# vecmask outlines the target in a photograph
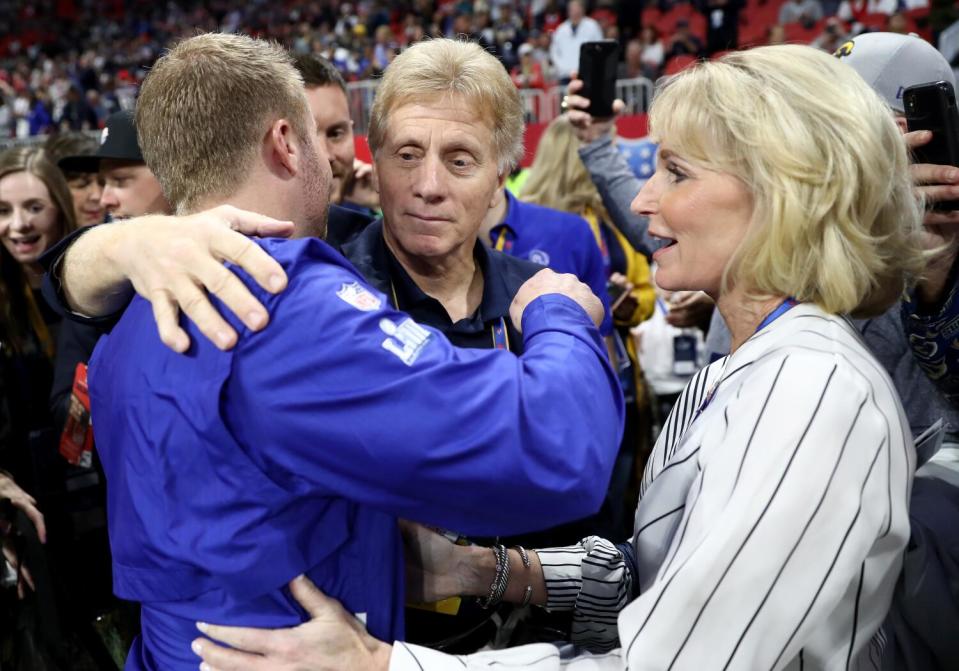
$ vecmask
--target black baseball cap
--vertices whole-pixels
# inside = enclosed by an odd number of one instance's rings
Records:
[[[112,115],[107,119],[106,124],[100,135],[100,146],[94,154],[64,157],[58,161],[59,168],[65,172],[98,172],[101,159],[109,159],[145,162],[139,147],[134,120],[134,115],[132,111],[120,111]]]

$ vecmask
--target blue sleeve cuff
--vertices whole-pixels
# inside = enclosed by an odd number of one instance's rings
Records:
[[[590,332],[597,333],[597,329],[584,309],[572,299],[562,294],[546,294],[537,298],[526,307],[522,319],[522,330],[526,341],[541,331],[562,331],[566,332],[579,331],[585,334]]]

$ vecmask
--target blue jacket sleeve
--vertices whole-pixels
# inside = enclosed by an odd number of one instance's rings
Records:
[[[258,292],[271,311],[271,326],[256,334],[244,333],[233,358],[232,371],[220,401],[230,431],[270,476],[304,492],[341,496],[399,516],[468,533],[489,535],[520,533],[591,514],[601,505],[620,439],[624,409],[618,380],[609,366],[601,339],[584,312],[567,297],[552,295],[536,299],[524,313],[525,354],[521,357],[497,350],[463,350],[452,347],[441,334],[417,325],[403,313],[392,310],[377,292],[380,306],[362,311],[337,296],[338,287],[359,277],[345,274],[336,280],[289,271],[292,285],[277,298]]]

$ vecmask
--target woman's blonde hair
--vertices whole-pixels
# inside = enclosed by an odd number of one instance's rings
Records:
[[[786,295],[817,304],[828,312],[861,316],[881,313],[901,295],[907,281],[920,273],[925,259],[920,240],[922,210],[909,177],[907,148],[890,110],[853,69],[823,52],[803,45],[776,45],[728,54],[717,61],[697,64],[667,81],[655,99],[649,117],[650,133],[676,153],[709,169],[739,177],[753,195],[754,209],[749,231],[727,268],[722,282],[740,284],[754,295]]]
[[[589,207],[601,221],[609,219],[599,194],[578,154],[580,143],[566,117],[558,117],[550,123],[540,139],[529,175],[522,189],[521,196],[523,200],[545,206],[582,215]]]
[[[518,91],[501,63],[476,43],[437,37],[414,44],[394,59],[384,73],[371,109],[368,141],[374,155],[384,145],[389,113],[408,102],[422,102],[450,96],[462,96],[470,106],[489,121],[493,130],[494,151],[500,175],[507,173],[522,160],[524,126],[522,106]]]

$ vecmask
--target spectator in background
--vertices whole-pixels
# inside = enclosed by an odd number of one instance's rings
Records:
[[[49,97],[46,91],[42,90],[35,90],[30,97],[29,102],[29,111],[27,115],[28,131],[30,136],[34,136],[49,133],[53,128],[53,121],[49,105]]]
[[[96,114],[87,103],[85,97],[76,86],[70,86],[67,95],[67,100],[60,114],[57,125],[63,131],[97,130],[99,126]]]
[[[810,26],[816,23],[823,15],[823,11],[819,0],[786,0],[780,8],[778,19],[778,23],[783,25],[793,23],[800,23],[806,26]],[[894,2],[897,0],[890,0]]]
[[[786,37],[785,28],[780,24],[774,24],[767,29],[766,45],[771,45],[786,44]]]
[[[499,13],[493,26],[495,41],[500,47],[501,58],[508,67],[516,66],[520,58],[518,50],[525,41],[527,33],[522,20],[514,10],[512,2],[506,2],[498,5]]]
[[[625,74],[629,77],[642,76],[655,80],[661,73],[665,58],[665,51],[662,39],[657,28],[651,24],[643,27],[638,40],[632,40],[627,45],[626,58],[627,66]],[[636,50],[633,43],[638,44],[640,51],[639,60],[640,70],[639,74],[634,74],[635,68],[632,51]]]
[[[98,175],[97,171],[65,171],[61,168],[72,196],[77,227],[89,226],[103,222],[105,211],[100,202],[103,188],[103,178]],[[69,156],[93,156],[97,149],[97,142],[87,135],[77,132],[52,135],[46,142],[44,147],[51,162],[58,165],[60,160]]]
[[[539,8],[534,7],[531,11],[534,17],[534,28],[548,34],[552,35],[563,22],[563,15],[559,5],[558,0],[546,0],[545,3],[539,3]]]
[[[568,82],[573,72],[577,71],[579,66],[580,47],[583,42],[603,40],[603,31],[597,22],[585,15],[585,7],[584,0],[569,0],[567,7],[567,19],[560,24],[552,35],[552,43],[550,49],[550,57],[557,76],[561,84]]]
[[[357,161],[355,154],[355,143],[345,81],[330,62],[320,56],[310,54],[295,57],[294,64],[304,81],[311,113],[315,122],[318,139],[325,144],[326,152],[329,158],[333,179],[331,202],[369,215],[379,208],[379,198],[372,185],[370,165]],[[382,25],[379,30],[387,27]]]
[[[717,52],[735,49],[738,45],[738,36],[739,14],[743,7],[743,0],[696,0],[695,4],[698,9],[706,18],[707,30],[707,37],[706,52],[711,55]]]
[[[825,51],[831,54],[836,52],[842,45],[847,38],[844,24],[837,16],[827,18],[823,31],[810,45]]]
[[[886,28],[886,32],[908,35],[910,31],[908,21],[905,15],[900,12],[896,12],[888,17]]]
[[[885,14],[890,15],[895,14],[899,6],[899,0],[842,0],[836,13],[839,18],[848,23],[854,22],[859,23],[866,15],[875,14]]]
[[[101,135],[101,143],[95,154],[67,156],[59,161],[60,168],[65,172],[84,172],[98,174],[104,185],[100,203],[112,220],[122,219],[150,213],[168,213],[170,208],[154,175],[146,165],[140,152],[132,112],[122,111],[110,116]]]
[[[373,64],[376,69],[380,71],[385,70],[392,57],[392,53],[395,48],[393,44],[393,35],[388,25],[381,25],[376,29],[373,56]]]
[[[667,60],[672,57],[684,55],[699,57],[703,55],[703,45],[701,40],[690,31],[689,22],[685,19],[680,19],[676,25],[675,31],[668,43],[666,56]]]
[[[623,60],[618,64],[617,73],[617,79],[630,79],[643,76],[645,75],[641,58],[643,49],[642,44],[638,38],[634,38],[627,42],[623,55]]]
[[[550,33],[543,31],[531,30],[530,35],[529,42],[533,44],[534,49],[532,54],[535,61],[539,63],[546,79],[549,81],[556,77],[556,73],[553,67],[550,59],[551,37]]]
[[[533,46],[528,43],[524,43],[518,48],[519,63],[513,67],[510,74],[515,85],[519,88],[533,88],[544,89],[546,85],[546,80],[544,75],[542,66],[535,58],[533,54],[534,50]]]
[[[473,6],[473,21],[472,34],[479,37],[482,41],[489,45],[494,45],[498,52],[501,45],[497,40],[495,31],[493,27],[488,4],[483,0],[478,0]]]

